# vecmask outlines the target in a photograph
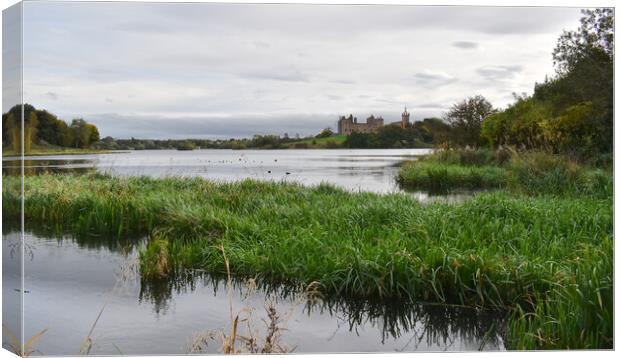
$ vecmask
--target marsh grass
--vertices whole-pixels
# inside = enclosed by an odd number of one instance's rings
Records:
[[[507,187],[514,191],[530,195],[543,194],[566,195],[597,195],[605,197],[611,197],[613,190],[613,180],[611,172],[603,169],[588,167],[568,158],[543,152],[527,152],[513,155],[508,167],[506,182]]]
[[[445,148],[447,149],[436,150],[432,153],[423,157],[421,161],[434,162],[438,162],[446,164],[465,166],[487,166],[501,164],[506,160],[501,158],[505,153],[505,151],[496,151],[484,148],[472,149],[455,149]]]
[[[411,162],[404,165],[399,172],[397,179],[402,185],[413,188],[427,190],[434,193],[448,192],[453,189],[469,189],[498,188],[504,186],[506,182],[506,169],[494,166],[474,166],[468,167],[452,164],[437,163],[429,161],[421,161],[419,162]]]
[[[610,170],[591,167],[577,162],[567,157],[538,151],[518,152],[509,148],[501,148],[494,152],[486,149],[470,150],[440,150],[419,161],[409,162],[402,166],[397,176],[397,180],[403,187],[442,192],[460,189],[489,189],[502,188],[518,194],[533,195],[591,195],[603,197],[611,196],[613,189],[613,178]]]
[[[322,294],[355,298],[394,299],[456,304],[477,307],[521,310],[527,318],[513,317],[509,329],[522,329],[526,338],[547,327],[547,322],[552,319],[567,327],[565,331],[548,330],[546,340],[510,341],[513,348],[581,347],[594,345],[598,348],[610,347],[612,298],[610,285],[612,272],[612,197],[558,195],[516,196],[506,192],[484,193],[460,204],[431,203],[424,205],[404,194],[380,195],[368,193],[351,193],[326,185],[314,187],[246,180],[236,183],[216,183],[194,178],[115,178],[101,175],[81,176],[46,175],[26,178],[25,201],[25,221],[51,224],[83,235],[105,233],[120,238],[126,235],[148,235],[152,237],[140,258],[143,277],[163,277],[184,269],[199,269],[222,274],[227,260],[234,275],[274,282],[307,285],[314,281]],[[18,216],[18,198],[11,188],[19,185],[19,178],[5,178],[3,196],[3,219]],[[576,292],[581,292],[597,304],[581,305]],[[597,324],[584,320],[589,316],[601,318],[602,322]],[[597,262],[604,262],[594,271],[587,268]]]

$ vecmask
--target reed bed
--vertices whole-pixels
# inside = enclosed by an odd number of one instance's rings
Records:
[[[399,183],[411,188],[427,190],[436,193],[446,192],[452,189],[471,189],[469,190],[492,188],[497,188],[505,186],[507,179],[507,171],[503,168],[492,166],[474,166],[468,167],[455,164],[448,164],[425,161],[411,162],[404,165],[399,172],[397,179]]]
[[[608,348],[612,346],[612,310],[613,232],[611,195],[557,195],[517,196],[505,191],[480,194],[460,204],[434,203],[422,204],[407,195],[395,194],[350,193],[325,184],[314,187],[247,180],[236,183],[215,183],[196,178],[172,178],[156,179],[144,177],[118,178],[102,175],[79,176],[44,175],[25,178],[25,219],[58,230],[68,230],[79,235],[104,234],[120,239],[128,235],[150,235],[150,242],[140,255],[141,272],[144,277],[161,278],[181,269],[202,269],[222,274],[225,252],[233,274],[271,281],[306,285],[316,281],[323,294],[374,299],[397,299],[456,304],[488,308],[509,308],[513,313],[508,325],[509,347],[517,349],[552,348]],[[5,177],[3,191],[3,220],[18,217],[19,178]]]
[[[440,150],[420,160],[406,163],[398,173],[397,180],[403,187],[441,192],[462,189],[487,189],[502,188],[518,194],[531,195],[592,195],[602,197],[610,197],[613,192],[613,178],[610,168],[597,168],[576,162],[567,157],[537,151],[519,152],[508,149],[501,149],[496,152],[485,150]]]

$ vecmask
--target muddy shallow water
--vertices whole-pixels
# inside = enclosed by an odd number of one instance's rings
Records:
[[[37,354],[54,355],[76,354],[102,308],[103,312],[93,331],[91,354],[176,354],[188,352],[191,339],[196,333],[208,330],[230,330],[230,302],[235,313],[253,308],[253,330],[264,331],[265,305],[271,302],[282,317],[288,316],[280,342],[298,352],[364,352],[433,351],[504,350],[502,331],[504,317],[498,313],[462,308],[408,303],[351,301],[316,297],[310,303],[305,295],[291,293],[288,287],[259,286],[246,295],[251,287],[238,280],[234,282],[230,301],[227,294],[226,281],[197,273],[190,273],[182,278],[157,282],[141,282],[136,264],[138,242],[122,243],[97,239],[83,240],[48,238],[26,234],[25,239],[25,335],[27,339],[47,327],[48,331],[37,342]],[[7,327],[18,327],[17,314],[8,304],[19,300],[20,280],[15,247],[19,242],[19,233],[4,233],[3,238],[3,308],[4,322]],[[217,353],[220,348],[220,340],[209,342],[206,352]]]

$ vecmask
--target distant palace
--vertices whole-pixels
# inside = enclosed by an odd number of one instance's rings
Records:
[[[357,118],[350,114],[348,117],[340,116],[338,122],[338,134],[349,135],[354,132],[359,133],[377,133],[384,125],[384,120],[382,116],[376,117],[372,115],[366,119],[366,123],[357,122]],[[398,125],[402,128],[408,127],[410,122],[410,114],[405,106],[405,109],[401,117],[401,121],[391,123],[388,125]]]

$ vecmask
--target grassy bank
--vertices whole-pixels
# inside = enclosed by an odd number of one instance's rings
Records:
[[[63,155],[86,154],[97,154],[112,153],[116,151],[96,149],[69,148],[63,147],[56,147],[52,148],[42,147],[33,147],[27,154],[26,152],[26,156],[33,156],[56,155]],[[4,157],[20,156],[22,154],[19,152],[15,152],[14,150],[3,148],[2,155]]]
[[[529,195],[539,195],[544,194],[570,196],[594,195],[601,197],[611,197],[613,190],[613,181],[611,168],[602,169],[579,163],[568,158],[541,152],[500,152],[502,151],[480,150],[449,150],[439,151],[420,160],[406,163],[399,171],[397,179],[401,185],[410,188],[443,192],[455,189],[503,188],[514,193]]]
[[[404,186],[417,189],[428,190],[434,192],[445,192],[451,189],[472,189],[495,188],[501,187],[505,185],[507,174],[504,168],[492,166],[482,166],[470,167],[425,161],[407,163],[399,170],[398,181]]]
[[[221,273],[224,266],[221,247],[225,250],[232,272],[276,282],[304,283],[320,282],[320,289],[328,294],[374,299],[397,298],[512,309],[508,344],[513,348],[611,347],[612,332],[612,277],[613,233],[611,196],[518,196],[503,191],[478,195],[471,200],[456,205],[440,203],[422,204],[407,195],[379,195],[368,193],[349,193],[324,184],[310,189],[296,185],[248,181],[231,184],[217,184],[200,179],[114,178],[100,175],[88,176],[45,175],[26,178],[26,221],[84,235],[93,234],[120,237],[150,234],[150,243],[140,256],[142,275],[153,278],[163,277],[180,268],[198,268]],[[9,220],[19,215],[18,178],[4,177],[3,219]]]

